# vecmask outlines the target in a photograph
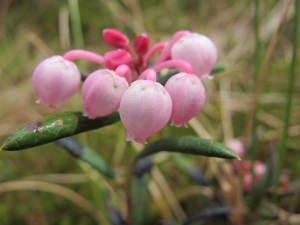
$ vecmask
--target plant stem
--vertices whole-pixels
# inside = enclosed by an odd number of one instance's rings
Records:
[[[126,196],[127,212],[126,219],[127,225],[131,225],[133,224],[132,199],[132,189],[131,191],[132,183],[132,179],[133,169],[135,165],[134,164],[132,161],[132,153],[131,142],[127,142],[126,145],[126,157],[125,166],[127,167],[126,182],[125,190]]]
[[[82,49],[84,49],[84,44],[82,32],[81,22],[79,8],[78,4],[78,0],[68,0],[70,13],[72,28],[73,37],[74,41],[75,48]]]
[[[281,18],[277,28],[274,34],[273,35],[270,43],[259,74],[258,81],[256,87],[251,105],[249,114],[246,123],[244,138],[244,144],[245,148],[248,148],[249,142],[249,138],[252,130],[253,122],[254,119],[257,112],[257,105],[259,95],[262,87],[267,75],[267,70],[274,52],[279,36],[286,18],[287,12],[291,1],[289,1],[285,3],[285,5]]]
[[[63,56],[64,59],[71,61],[78,59],[83,59],[97,63],[101,65],[105,66],[105,62],[103,56],[100,55],[89,51],[76,49],[77,50],[71,50],[65,53]]]
[[[78,0],[68,0],[70,15],[71,22],[72,28],[72,34],[75,48],[80,49],[84,49],[84,41],[83,37],[81,24],[80,13],[79,9]],[[78,65],[83,68],[86,68],[86,62],[79,62]]]
[[[260,54],[261,50],[260,47],[261,47],[259,35],[259,26],[260,28],[259,19],[259,0],[255,0],[254,4],[255,10],[254,21],[255,39],[255,50],[254,54],[255,66],[255,74],[254,72],[255,78],[255,83],[257,83],[259,73],[260,69]]]
[[[180,72],[184,72],[189,74],[193,74],[193,70],[191,64],[183,60],[173,59],[172,60],[168,60],[155,65],[151,68],[154,70],[157,72],[158,72],[163,69],[168,68],[174,68],[178,70]]]
[[[299,0],[295,0],[294,3],[295,10],[293,34],[293,50],[290,68],[289,78],[288,80],[287,97],[286,95],[287,101],[285,109],[284,124],[282,135],[282,139],[281,143],[278,148],[278,152],[280,157],[280,167],[282,167],[284,161],[286,156],[286,142],[288,137],[288,133],[290,122],[290,117],[292,106],[294,87],[296,75],[297,52],[298,48],[299,34],[299,25],[300,27],[299,20]]]

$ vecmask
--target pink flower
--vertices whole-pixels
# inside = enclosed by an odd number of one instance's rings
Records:
[[[176,42],[172,47],[171,51],[171,55],[172,59],[177,59],[184,60],[190,63],[193,69],[194,74],[198,76],[202,79],[210,77],[210,73],[214,66],[216,62],[217,58],[217,50],[213,42],[207,37],[203,35],[195,33],[193,33],[183,37]]]
[[[146,34],[142,34],[138,36],[134,41],[134,48],[137,54],[140,55],[145,55],[147,53],[149,46],[150,40],[148,35]]]
[[[70,97],[75,94],[79,87],[81,80],[80,73],[76,65],[72,62],[64,59],[60,56],[53,56],[44,60],[38,65],[34,71],[32,78],[33,87],[38,97],[37,102],[46,105],[50,107],[55,107],[57,103],[62,101]]]
[[[253,175],[249,172],[248,172],[244,174],[243,175],[243,182],[244,190],[247,192],[249,192],[251,189],[253,181],[252,176]]]
[[[129,40],[126,35],[119,31],[119,30],[111,28],[106,28],[108,29],[104,29],[102,33],[104,39],[107,43],[113,47],[118,48],[124,48],[129,45]]]
[[[187,127],[186,123],[191,119],[197,115],[202,109],[205,103],[206,95],[205,89],[200,79],[196,75],[188,74],[183,72],[173,76],[169,79],[165,85],[165,87],[172,99],[172,115],[171,113],[172,124],[178,127],[183,126]]]
[[[125,50],[119,49],[118,50],[108,51],[104,56],[104,60],[106,65],[108,69],[114,70],[121,65],[127,65],[130,67],[132,63],[132,58],[130,53]]]
[[[167,123],[170,118],[172,108],[172,104],[171,97],[162,85],[152,80],[137,80],[131,84],[131,86],[127,89],[122,97],[119,110],[121,119],[127,131],[126,138],[127,142],[128,141],[134,140],[139,143],[147,143],[145,139],[157,132],[163,128]],[[151,75],[153,73],[148,73]]]
[[[255,160],[254,163],[253,168],[254,166],[254,170],[255,180],[258,181],[261,179],[266,172],[267,168],[265,164],[262,162],[258,160]]]
[[[115,111],[119,108],[121,98],[123,94],[128,87],[128,84],[125,78],[119,76],[113,71],[105,69],[101,69],[94,72],[90,75],[88,77],[84,83],[82,89],[82,96],[84,104],[84,114],[90,118],[95,118],[105,116],[110,114]]]
[[[225,144],[226,146],[230,148],[237,153],[237,155],[241,158],[245,157],[244,156],[244,147],[241,141],[237,139],[232,139],[228,141]]]
[[[241,173],[243,177],[244,189],[246,192],[250,191],[253,184],[253,178],[251,172],[252,162],[247,160],[243,161],[241,161],[239,165],[238,163],[238,167],[235,167],[236,170],[241,172]],[[253,164],[254,182],[259,182],[262,178],[265,173],[267,168],[265,164],[258,160],[254,160]]]

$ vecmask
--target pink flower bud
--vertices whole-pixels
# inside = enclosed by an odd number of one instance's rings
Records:
[[[57,103],[62,101],[70,97],[75,94],[79,87],[81,80],[81,76],[79,71],[76,65],[72,62],[64,59],[60,56],[53,56],[42,61],[35,69],[32,77],[32,81],[34,89],[38,97],[37,102],[46,105],[50,107],[55,107]]]
[[[165,87],[172,99],[172,115],[171,113],[172,124],[178,127],[183,126],[187,127],[186,124],[189,120],[196,116],[202,109],[205,103],[206,95],[205,89],[200,79],[195,75],[193,75],[182,72],[175,75],[170,78],[165,85]]]
[[[95,118],[105,116],[111,114],[119,108],[121,98],[123,94],[128,87],[128,84],[125,78],[119,76],[113,71],[105,69],[101,69],[96,71],[89,75],[83,85],[82,90],[82,96],[84,104],[84,114],[90,118]]]
[[[130,67],[132,63],[132,58],[130,53],[124,50],[120,49],[116,50],[110,51],[108,51],[104,56],[105,63],[108,69],[114,70],[121,65],[127,65]]]
[[[236,168],[237,171],[241,171],[244,181],[244,190],[248,192],[251,188],[252,186],[253,180],[251,172],[252,162],[247,160],[245,161],[241,161],[239,165],[240,166]],[[253,168],[254,180],[256,183],[259,182],[265,173],[267,168],[265,164],[258,160],[257,160],[253,162]]]
[[[248,173],[243,174],[243,183],[244,189],[247,193],[248,192],[251,190],[253,179],[252,180],[252,175],[249,171]]]
[[[179,59],[184,60],[190,63],[193,69],[193,72],[202,79],[210,77],[210,73],[214,66],[216,62],[217,58],[217,50],[213,42],[207,37],[196,33],[192,33],[183,37],[176,42],[173,46],[171,50],[171,55],[172,59]]]
[[[113,47],[118,48],[123,48],[129,45],[129,40],[126,35],[119,31],[119,30],[111,28],[106,28],[108,29],[104,29],[102,33],[104,39],[107,43]]]
[[[265,173],[267,169],[266,165],[262,162],[258,160],[255,160],[253,165],[254,169],[255,180],[258,181],[262,178]]]
[[[126,138],[127,142],[128,141],[134,140],[139,143],[146,143],[146,138],[157,132],[163,128],[167,123],[170,118],[172,108],[172,104],[171,97],[162,85],[158,83],[151,80],[137,80],[131,84],[131,86],[127,89],[122,97],[119,110],[121,119],[127,131]]]
[[[225,143],[226,146],[230,148],[237,153],[237,155],[241,158],[245,157],[244,156],[244,147],[241,141],[237,139],[232,139],[230,140]]]
[[[149,46],[150,40],[148,35],[146,34],[142,34],[138,36],[134,41],[134,48],[137,54],[140,55],[145,55],[147,53]]]

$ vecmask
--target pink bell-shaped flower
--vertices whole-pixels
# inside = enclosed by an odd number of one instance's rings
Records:
[[[166,125],[170,118],[172,107],[172,101],[170,96],[162,85],[152,80],[137,80],[131,84],[131,86],[127,89],[122,97],[119,110],[121,119],[127,131],[126,138],[127,142],[128,141],[134,140],[139,143],[147,143],[146,138],[159,131]]]
[[[125,78],[119,76],[113,71],[105,69],[100,69],[90,74],[84,83],[82,89],[82,96],[84,104],[84,114],[90,118],[95,118],[105,116],[111,114],[119,108],[121,98],[126,89],[128,88],[128,84]]]
[[[190,63],[193,69],[193,73],[203,79],[210,77],[210,73],[214,66],[216,62],[217,58],[217,50],[213,42],[207,37],[203,35],[197,33],[193,33],[183,37],[176,42],[172,47],[171,51],[171,55],[172,59],[178,59],[186,61]]]
[[[172,124],[178,127],[183,126],[187,127],[186,124],[189,120],[196,116],[202,109],[205,103],[206,95],[205,89],[200,79],[195,75],[193,75],[182,72],[175,75],[170,78],[165,85],[165,87],[172,99],[172,115],[171,113]]]
[[[70,97],[75,94],[79,87],[81,80],[81,76],[79,71],[77,67],[73,62],[66,60],[60,56],[53,56],[42,61],[36,68],[33,73],[32,80],[33,87],[38,97],[37,103],[41,103],[50,107],[55,107],[57,103],[62,101]]]

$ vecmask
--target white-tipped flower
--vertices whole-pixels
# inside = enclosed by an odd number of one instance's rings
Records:
[[[77,67],[73,62],[66,60],[60,56],[53,56],[44,60],[38,65],[34,71],[32,78],[32,83],[35,91],[38,97],[37,102],[46,105],[50,107],[55,107],[57,103],[58,103],[74,95],[79,88],[80,82],[81,82],[80,73]]]
[[[105,116],[111,114],[119,108],[121,98],[123,94],[128,87],[128,84],[125,78],[117,75],[114,71],[105,69],[100,69],[90,74],[84,83],[82,89],[82,96],[84,104],[84,114],[90,118],[95,118]]]

